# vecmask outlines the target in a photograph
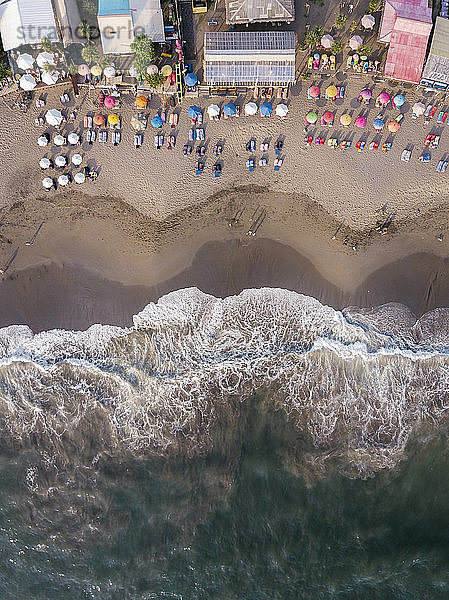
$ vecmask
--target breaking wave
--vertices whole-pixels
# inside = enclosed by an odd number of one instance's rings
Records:
[[[412,433],[421,427],[434,427],[443,421],[449,402],[449,309],[437,309],[416,320],[406,307],[393,303],[370,310],[350,308],[339,312],[312,298],[281,289],[246,290],[237,296],[218,299],[193,288],[170,293],[137,314],[131,329],[96,324],[83,332],[53,330],[34,335],[27,326],[11,326],[0,330],[0,434],[9,446],[38,445],[53,453],[77,442],[93,453],[101,449],[158,455],[203,453],[213,447],[214,430],[223,422],[238,423],[241,404],[258,395],[289,416],[316,456],[340,456],[358,472],[396,465]]]

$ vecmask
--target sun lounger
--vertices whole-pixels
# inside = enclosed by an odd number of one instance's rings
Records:
[[[203,141],[205,140],[205,132],[203,128],[200,128],[196,130],[196,136],[198,140]]]
[[[194,129],[190,129],[189,132],[189,141],[194,141],[196,138],[196,131]]]
[[[442,123],[443,116],[444,112],[443,111],[439,112],[439,113],[437,117],[437,123],[440,124]]]
[[[214,153],[217,157],[222,154],[223,148],[224,147],[220,144],[216,144],[214,148]]]
[[[424,163],[430,162],[431,158],[430,153],[426,152],[423,152],[418,158],[418,160]]]
[[[447,118],[448,114],[448,112],[444,112],[442,120],[442,122],[443,126]]]
[[[274,171],[279,171],[283,163],[283,159],[281,158],[276,158],[274,162]]]
[[[378,149],[379,145],[379,142],[375,141],[372,141],[370,144],[369,148],[370,150],[374,150]]]
[[[106,143],[108,140],[108,134],[107,130],[101,130],[99,133],[99,142]]]
[[[142,145],[143,139],[142,134],[138,134],[138,133],[134,135],[134,145],[136,149],[139,149]]]
[[[332,138],[328,139],[328,143],[327,141],[329,147],[334,148],[334,149],[338,147],[338,142],[337,138]]]
[[[336,59],[335,55],[332,54],[330,57],[330,70],[335,70],[336,66]]]
[[[213,165],[213,172],[215,177],[217,178],[221,176],[222,168],[220,163],[217,163]]]
[[[254,168],[255,162],[253,158],[251,158],[246,161],[246,165],[248,168],[249,172],[254,172]]]
[[[170,126],[173,128],[177,126],[179,119],[179,115],[177,113],[173,113],[173,124]]]
[[[259,159],[259,166],[266,166],[268,165],[268,161],[266,157],[263,157]]]
[[[195,169],[195,174],[197,175],[201,175],[203,171],[204,167],[204,163],[197,161]]]
[[[256,143],[254,139],[251,139],[246,145],[246,150],[249,152],[255,152],[256,147]]]
[[[308,60],[308,64],[307,66],[308,70],[311,70],[313,67],[313,60],[314,60],[313,56],[310,56]]]
[[[278,140],[275,145],[275,153],[276,155],[280,155],[280,153],[283,147],[283,142],[282,140]]]

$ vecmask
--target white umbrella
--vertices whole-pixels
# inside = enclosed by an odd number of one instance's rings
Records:
[[[66,141],[64,137],[61,135],[59,134],[55,136],[54,140],[54,144],[57,146],[62,146],[64,145]]]
[[[412,110],[412,112],[417,116],[421,116],[424,114],[425,110],[425,104],[421,102],[417,102],[413,105]]]
[[[74,145],[76,145],[79,141],[79,135],[73,132],[69,134],[68,139],[69,144]]]
[[[59,78],[58,73],[54,71],[50,72],[46,71],[42,73],[41,78],[42,82],[46,84],[47,85],[53,85],[57,82]]]
[[[373,15],[367,14],[368,15],[364,15],[361,21],[362,26],[366,29],[373,29],[373,28],[375,24],[375,18]]]
[[[82,162],[82,156],[79,154],[74,154],[71,159],[72,163],[76,166],[79,166]]]
[[[108,78],[114,77],[116,72],[114,67],[113,66],[109,66],[104,69],[104,75],[107,79]]]
[[[24,74],[20,79],[19,84],[21,88],[27,91],[29,91],[33,90],[36,86],[37,85],[36,81],[33,76],[29,74]]]
[[[75,174],[74,179],[77,184],[81,184],[85,182],[85,177],[84,173],[80,172],[79,172]]]
[[[44,147],[48,145],[49,141],[47,137],[45,136],[40,136],[37,141],[38,145],[42,147]]]
[[[37,65],[41,68],[42,68],[47,64],[54,64],[54,55],[44,51],[39,53],[36,59]]]
[[[67,162],[66,157],[62,155],[60,155],[55,158],[55,162],[56,166],[61,167],[62,167],[66,166]]]
[[[329,34],[326,34],[322,36],[321,40],[321,44],[323,47],[328,49],[331,48],[331,47],[334,42],[334,41],[333,37]]]
[[[129,75],[130,77],[137,78],[138,74],[136,70],[132,65],[129,70]]]
[[[258,110],[258,109],[257,105],[253,102],[250,102],[246,104],[244,108],[245,112],[245,114],[251,116],[257,114]]]
[[[360,36],[356,35],[355,34],[349,41],[349,47],[350,45],[351,49],[356,50],[363,44],[363,40]]]
[[[69,183],[69,179],[68,179],[67,175],[61,175],[58,177],[58,181],[59,185],[64,186],[65,186]]]
[[[219,116],[220,112],[220,110],[219,106],[215,104],[211,104],[207,109],[207,112],[210,117],[214,117]]]
[[[42,184],[46,189],[50,189],[54,184],[53,180],[49,177],[47,177],[42,180]]]
[[[17,59],[17,64],[18,68],[24,70],[31,69],[34,63],[34,59],[31,55],[27,53],[22,53]]]
[[[288,108],[286,104],[282,103],[276,106],[275,112],[277,116],[284,117],[288,114]]]
[[[63,117],[60,111],[56,109],[52,109],[46,112],[46,120],[48,124],[55,126],[59,126],[61,123],[63,119]]]
[[[42,169],[46,169],[50,167],[50,163],[51,164],[49,159],[44,157],[40,160],[39,164],[41,168]]]

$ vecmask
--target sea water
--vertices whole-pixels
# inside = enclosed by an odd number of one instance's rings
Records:
[[[0,329],[0,598],[10,599],[243,599],[436,599],[449,597],[449,448],[447,439],[449,312],[440,308],[416,320],[404,306],[388,305],[370,310],[336,311],[307,296],[276,289],[248,290],[237,296],[219,300],[191,288],[169,294],[134,317],[134,327],[127,329],[98,325],[84,332],[52,331],[35,335],[24,325]]]

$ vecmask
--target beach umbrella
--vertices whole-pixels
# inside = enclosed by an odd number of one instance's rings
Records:
[[[308,94],[313,98],[315,99],[320,97],[320,89],[318,86],[314,85],[312,85],[308,90]]]
[[[67,162],[66,157],[62,155],[60,155],[55,158],[55,163],[57,167],[62,167],[66,166]]]
[[[78,66],[78,74],[82,76],[87,76],[91,72],[89,66],[86,64],[82,64]]]
[[[326,111],[323,115],[323,121],[326,123],[330,123],[334,120],[334,116],[333,112],[330,111]]]
[[[349,126],[352,121],[352,117],[348,114],[346,113],[340,116],[340,125],[345,126],[345,127]]]
[[[63,118],[62,114],[59,110],[55,109],[52,109],[47,111],[46,116],[46,120],[49,125],[55,126],[59,126],[62,122]]]
[[[104,103],[105,107],[111,109],[115,107],[116,101],[114,97],[112,96],[106,96],[104,100]]]
[[[383,92],[379,95],[378,99],[380,103],[386,105],[390,100],[390,96],[387,92]]]
[[[363,89],[360,95],[363,100],[370,100],[372,97],[372,91],[369,89]]]
[[[162,127],[163,123],[163,122],[160,116],[159,115],[155,115],[151,120],[151,124],[153,128],[158,128]]]
[[[351,49],[356,50],[363,44],[363,40],[360,36],[356,35],[355,35],[351,37],[348,43]]]
[[[102,68],[98,65],[93,65],[90,70],[91,74],[95,77],[100,77],[102,73]]]
[[[367,14],[362,17],[361,23],[364,29],[373,29],[373,28],[375,24],[375,18],[372,14]]]
[[[215,104],[211,104],[207,109],[207,112],[210,117],[215,117],[219,116],[220,112],[220,110],[219,106]]]
[[[54,183],[53,180],[49,177],[47,177],[42,180],[42,184],[44,188],[49,189],[53,187]]]
[[[49,140],[48,136],[44,135],[43,135],[38,138],[37,142],[40,147],[44,147],[48,145],[49,141]]]
[[[36,60],[37,65],[41,68],[43,69],[44,65],[50,64],[50,65],[54,64],[54,55],[48,52],[40,52],[37,57]]]
[[[355,123],[356,127],[360,128],[364,128],[365,127],[367,123],[367,119],[364,116],[360,115],[356,118]]]
[[[250,103],[245,104],[244,110],[246,115],[251,116],[257,114],[258,110],[257,104],[253,102],[248,102]]]
[[[74,180],[77,184],[81,184],[84,183],[86,178],[85,177],[84,173],[80,172],[79,172],[74,175]]]
[[[131,124],[132,128],[138,131],[142,131],[146,129],[147,125],[147,118],[142,114],[135,114],[131,119]]]
[[[161,68],[161,72],[165,77],[169,77],[172,73],[173,71],[171,65],[167,64]]]
[[[112,66],[107,66],[104,70],[103,72],[105,77],[107,78],[111,78],[115,76],[116,72],[115,68]]]
[[[334,41],[333,37],[329,34],[326,34],[321,37],[321,46],[328,49],[331,48],[331,47],[334,42]]]
[[[64,137],[62,135],[58,134],[59,135],[56,135],[53,141],[56,146],[62,146],[64,145],[66,141]]]
[[[313,124],[317,122],[318,116],[314,111],[309,111],[306,116],[306,120],[309,124]]]
[[[154,64],[149,64],[146,69],[146,73],[151,76],[157,74],[159,71],[158,67]]]
[[[44,71],[41,76],[41,81],[47,85],[53,85],[58,82],[59,78],[59,74],[55,71],[52,72]]]
[[[288,113],[288,106],[286,105],[287,104],[281,103],[277,105],[275,111],[276,115],[282,118],[285,118]]]
[[[318,53],[314,53],[313,58],[316,60],[320,59],[320,54]]]
[[[272,104],[267,102],[265,102],[261,104],[260,109],[260,114],[263,116],[269,116],[272,114],[273,110]]]
[[[192,87],[196,85],[198,81],[198,80],[197,76],[193,73],[187,73],[185,76],[185,85],[189,87]]]
[[[68,141],[70,145],[76,145],[79,141],[79,135],[74,132],[71,132],[68,136]]]
[[[326,93],[329,98],[334,98],[337,96],[338,92],[338,91],[335,85],[331,85],[326,89]]]
[[[69,179],[67,175],[63,174],[58,177],[58,182],[60,186],[64,186],[68,185],[69,181]]]
[[[413,105],[412,109],[413,113],[417,116],[420,116],[424,114],[425,110],[425,104],[421,102],[417,102]]]
[[[373,122],[373,127],[378,131],[382,130],[382,129],[384,126],[384,122],[381,118],[377,117]]]
[[[132,66],[131,66],[129,70],[129,76],[135,78],[137,78],[138,74],[136,69]]]
[[[188,116],[192,118],[198,118],[198,117],[201,113],[201,109],[197,106],[195,105],[193,105],[189,107],[187,111]]]
[[[398,94],[393,98],[393,102],[397,109],[403,106],[405,102],[405,98],[404,95],[400,94]]]
[[[140,108],[145,108],[147,104],[147,97],[146,97],[142,95],[136,97],[136,106]]]
[[[27,70],[32,68],[34,63],[34,59],[31,55],[27,53],[22,53],[24,54],[19,55],[16,62],[19,69],[23,70]]]
[[[19,84],[21,88],[27,91],[29,91],[33,90],[36,86],[37,85],[36,81],[33,76],[29,74],[24,74],[20,79]]]
[[[83,160],[81,155],[77,153],[72,156],[71,161],[75,166],[79,166],[82,162],[82,160]]]
[[[232,103],[228,103],[224,105],[223,111],[226,116],[234,116],[236,112],[236,108],[234,104]]]
[[[393,120],[389,122],[388,126],[388,130],[393,133],[394,133],[398,131],[400,127],[400,125],[397,121]]]
[[[44,158],[41,159],[39,163],[41,169],[46,169],[50,167],[50,163],[51,164],[49,159],[44,157]]]
[[[98,126],[100,126],[104,125],[105,121],[105,117],[102,114],[98,113],[93,118],[93,123]]]
[[[118,115],[114,113],[111,113],[108,117],[108,123],[113,126],[117,125],[119,121],[120,120]]]

